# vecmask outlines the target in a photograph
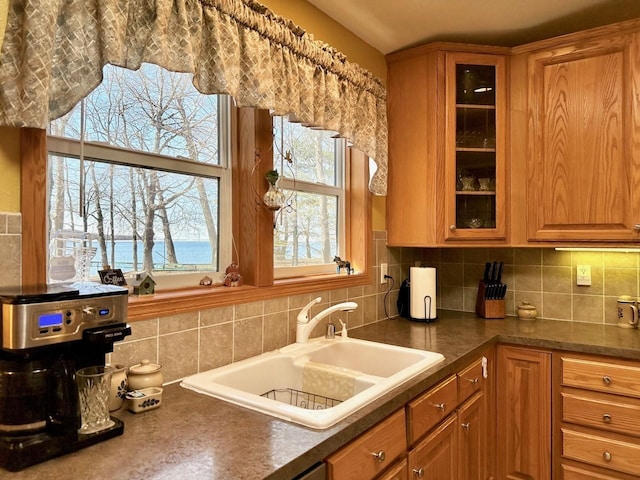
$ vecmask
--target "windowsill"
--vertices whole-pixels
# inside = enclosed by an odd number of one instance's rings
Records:
[[[259,287],[248,285],[237,287],[212,286],[160,292],[146,296],[130,296],[128,304],[128,321],[134,321],[160,317],[173,314],[265,300],[272,298],[366,285],[370,283],[370,277],[368,273],[360,273],[351,275],[339,274],[304,277],[306,278],[284,279],[275,281],[273,286]]]

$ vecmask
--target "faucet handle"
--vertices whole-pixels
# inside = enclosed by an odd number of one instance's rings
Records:
[[[308,323],[309,319],[308,313],[311,307],[320,302],[321,301],[321,297],[317,297],[304,306],[297,316],[297,323],[305,324]]]
[[[326,331],[325,338],[328,339],[334,339],[335,337],[335,333],[336,327],[334,323],[328,323],[326,326]]]

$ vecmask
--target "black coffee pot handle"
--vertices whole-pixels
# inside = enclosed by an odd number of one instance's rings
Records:
[[[80,426],[80,421],[77,389],[75,382],[75,363],[69,359],[60,356],[54,363],[50,380],[52,383],[48,389],[49,393],[48,405],[50,405],[47,422],[52,429],[62,432],[76,431]]]

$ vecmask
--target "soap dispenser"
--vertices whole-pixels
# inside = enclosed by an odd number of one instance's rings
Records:
[[[343,319],[339,319],[339,321],[342,326],[341,334],[341,338],[345,339],[348,338],[347,327],[346,323],[341,320]]]

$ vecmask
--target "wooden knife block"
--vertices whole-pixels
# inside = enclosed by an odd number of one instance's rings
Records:
[[[504,299],[485,299],[486,286],[484,282],[480,280],[478,291],[475,311],[478,316],[489,319],[505,318],[505,303]]]

